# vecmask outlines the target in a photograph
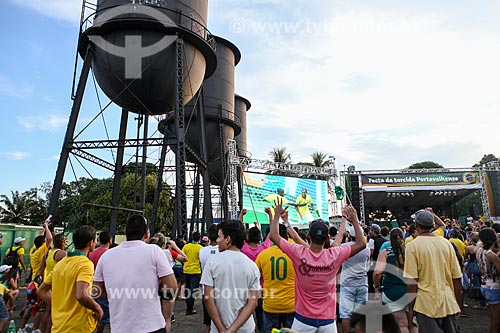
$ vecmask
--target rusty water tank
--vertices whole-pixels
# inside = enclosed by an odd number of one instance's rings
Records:
[[[237,145],[238,151],[239,156],[251,158],[251,155],[247,148],[247,117],[246,113],[251,109],[251,103],[247,99],[241,96],[236,94],[235,96],[235,100],[234,104],[235,108],[235,116],[239,118],[241,126],[241,133],[235,136],[235,140]]]
[[[202,101],[191,100],[185,107],[186,141],[200,157],[201,156],[199,128],[196,111],[201,101],[206,121],[206,138],[209,170],[212,184],[219,185],[223,183],[223,169],[224,157],[227,150],[227,141],[232,139],[241,132],[241,120],[236,116],[234,104],[235,78],[235,67],[241,59],[241,53],[235,45],[226,39],[215,36],[217,61],[217,67],[213,75],[203,83],[201,97]],[[172,133],[174,132],[174,116],[172,112],[159,126],[160,132],[164,133],[165,129]],[[196,163],[198,161],[187,151],[188,162]]]
[[[215,70],[216,62],[213,39],[206,28],[208,4],[207,0],[97,0],[97,12],[92,18],[94,23],[82,32],[79,43],[79,51],[83,57],[89,46],[94,55],[92,66],[97,81],[104,92],[114,103],[131,112],[152,115],[165,114],[175,108],[177,68],[177,54],[176,41],[178,36],[182,37],[184,44],[184,90],[183,103],[189,102],[199,89],[204,79],[208,78]]]

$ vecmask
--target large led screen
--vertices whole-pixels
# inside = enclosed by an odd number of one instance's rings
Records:
[[[290,222],[296,224],[306,224],[315,219],[321,218],[327,222],[329,218],[327,194],[327,182],[323,180],[309,179],[282,176],[276,175],[245,172],[243,186],[243,208],[247,209],[247,213],[244,217],[244,222],[252,224],[256,221],[261,224],[269,224],[269,219],[264,210],[267,207],[273,207],[276,198],[281,198],[283,202],[283,206],[288,208]]]

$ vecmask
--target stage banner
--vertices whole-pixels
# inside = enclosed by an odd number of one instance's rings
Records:
[[[490,216],[500,216],[500,171],[485,171],[485,178],[487,194],[490,212]]]
[[[392,187],[409,186],[456,185],[473,185],[480,184],[479,173],[474,171],[469,172],[460,172],[438,173],[409,173],[387,174],[363,174],[361,175],[363,187],[376,186],[387,186]]]

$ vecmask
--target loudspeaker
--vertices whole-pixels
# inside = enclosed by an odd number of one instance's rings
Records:
[[[359,193],[360,189],[359,182],[359,176],[357,175],[349,175],[348,177],[348,181],[349,197],[353,206],[357,211],[359,216],[360,208],[360,197]]]

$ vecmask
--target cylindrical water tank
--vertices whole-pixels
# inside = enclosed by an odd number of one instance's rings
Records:
[[[212,74],[216,66],[216,57],[212,46],[213,39],[206,28],[208,0],[98,0],[94,24],[82,33],[79,48],[82,55],[86,52],[89,43],[94,54],[92,66],[96,78],[101,88],[112,101],[121,107],[135,113],[159,115],[175,109],[177,77],[177,58],[176,39],[180,35],[184,42],[183,68],[184,82],[184,104],[190,101],[201,85],[204,79]]]
[[[208,164],[212,184],[217,185],[221,184],[223,176],[222,167],[223,159],[221,147],[224,147],[224,155],[227,150],[227,140],[231,140],[240,133],[241,129],[240,121],[239,117],[235,116],[234,105],[234,77],[235,67],[239,62],[241,58],[241,54],[237,47],[232,43],[220,37],[215,36],[216,43],[217,67],[213,75],[204,82],[202,89],[202,104],[206,122],[205,126],[207,142]],[[199,156],[201,156],[200,139],[200,134],[196,111],[200,101],[192,100],[185,107],[186,142],[190,145]],[[159,127],[160,132],[164,132],[164,128],[173,133],[174,117],[171,113]],[[187,152],[188,161],[196,163],[196,159]],[[223,134],[224,142],[221,142],[221,129]]]
[[[239,118],[241,122],[241,131],[239,135],[235,136],[235,140],[237,145],[238,151],[239,156],[246,157],[251,157],[251,155],[247,149],[247,117],[246,113],[250,110],[251,104],[248,100],[243,97],[236,94],[235,97],[234,107],[235,109],[235,116]]]

